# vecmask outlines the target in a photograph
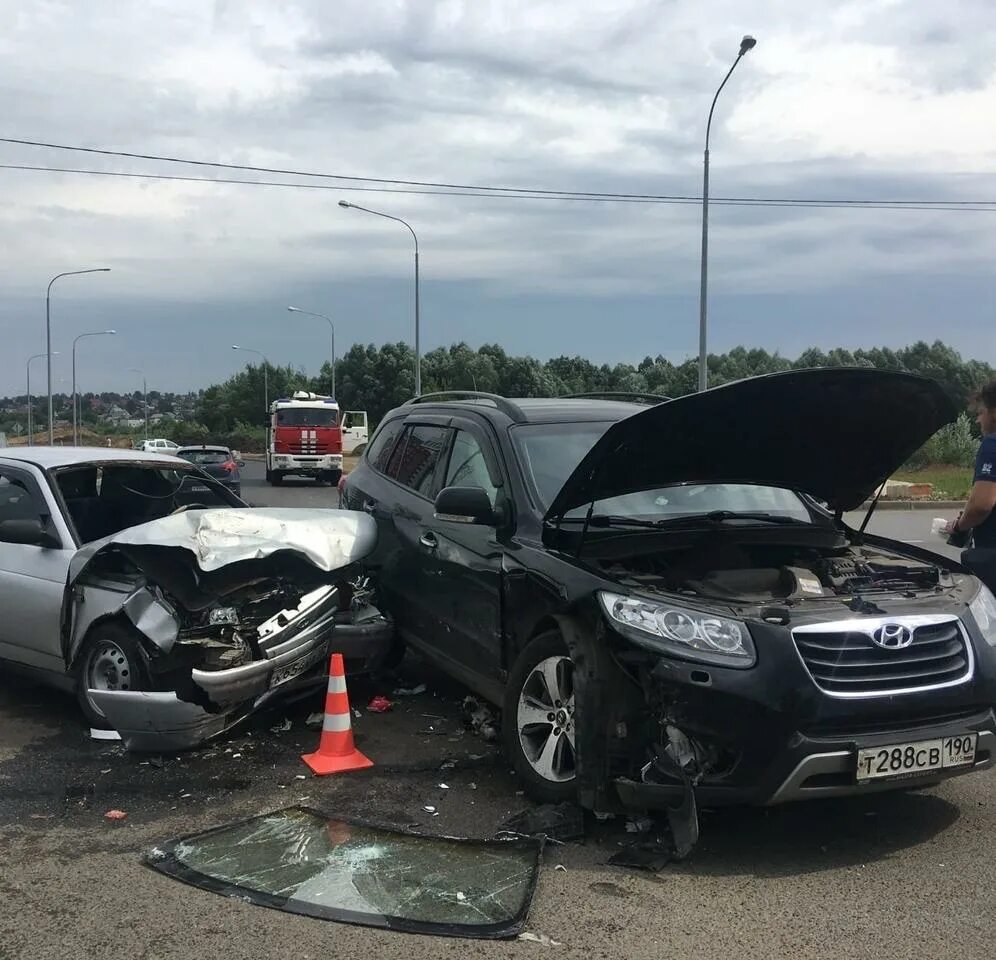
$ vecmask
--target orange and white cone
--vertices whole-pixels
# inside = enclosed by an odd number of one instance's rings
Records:
[[[301,758],[317,776],[373,767],[373,762],[355,748],[351,724],[351,715],[345,678],[343,658],[338,652],[331,655],[324,720],[318,750]]]

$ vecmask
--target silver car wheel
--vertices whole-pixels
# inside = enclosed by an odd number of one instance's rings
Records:
[[[96,642],[87,659],[83,675],[83,680],[87,690],[93,689],[102,691],[131,689],[133,680],[133,668],[124,650],[113,641],[102,639]],[[96,714],[103,716],[103,712],[93,703],[92,699],[88,696],[88,701]]]
[[[534,771],[548,781],[562,783],[576,778],[576,760],[575,737],[576,726],[573,675],[573,663],[568,656],[551,656],[539,662],[527,676],[520,692],[517,711],[517,726],[521,750]]]

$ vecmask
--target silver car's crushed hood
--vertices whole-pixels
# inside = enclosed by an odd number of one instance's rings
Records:
[[[71,586],[79,579],[94,556],[110,547],[160,547],[181,549],[192,554],[200,571],[211,572],[241,561],[263,559],[281,551],[297,554],[324,572],[339,569],[366,557],[376,544],[376,522],[364,513],[332,509],[270,508],[191,510],[125,529],[109,537],[89,544],[76,553],[70,564],[68,581]]]

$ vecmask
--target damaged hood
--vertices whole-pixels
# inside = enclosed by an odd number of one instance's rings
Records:
[[[367,556],[375,548],[376,522],[364,513],[331,509],[269,508],[235,509],[191,510],[125,529],[107,538],[88,544],[75,554],[70,564],[68,580],[71,587],[96,555],[109,548],[169,548],[184,551],[201,571],[208,573],[244,561],[265,559],[281,552],[295,555],[326,573],[344,567]]]
[[[593,501],[681,483],[742,482],[793,489],[827,502],[830,509],[846,511],[858,507],[936,431],[957,417],[957,409],[936,381],[908,374],[861,368],[832,368],[788,372],[740,381],[652,407],[613,424],[585,456],[557,494],[546,515],[548,521]]]

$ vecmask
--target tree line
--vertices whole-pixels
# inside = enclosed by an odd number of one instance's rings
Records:
[[[487,344],[475,350],[463,342],[426,353],[422,359],[422,393],[452,390],[477,390],[513,397],[540,397],[603,391],[650,394],[674,398],[694,392],[697,386],[697,361],[692,358],[676,365],[662,356],[644,358],[639,364],[598,364],[579,356],[563,356],[544,361],[532,357],[510,355],[497,344]],[[900,349],[878,348],[850,351],[840,348],[824,351],[812,347],[793,360],[760,348],[736,347],[726,353],[709,355],[709,382],[714,386],[752,376],[813,367],[855,366],[914,373],[936,379],[956,404],[963,407],[980,385],[996,377],[996,372],[988,363],[963,359],[958,352],[938,340],[931,345],[921,341]],[[391,343],[380,346],[355,344],[336,364],[336,392],[342,409],[366,410],[374,424],[388,411],[414,394],[414,357],[406,343]],[[227,433],[240,426],[261,425],[264,419],[262,366],[249,363],[243,371],[201,392],[194,417],[212,432]],[[330,392],[330,367],[327,362],[317,377],[308,377],[290,367],[268,367],[269,397],[287,396],[296,389]]]

